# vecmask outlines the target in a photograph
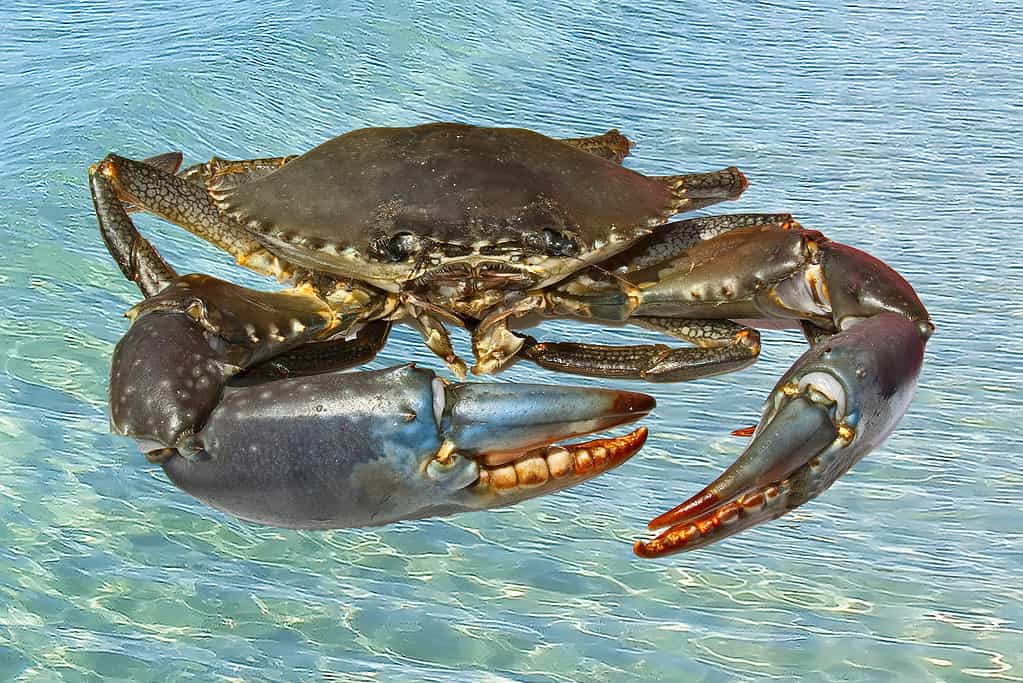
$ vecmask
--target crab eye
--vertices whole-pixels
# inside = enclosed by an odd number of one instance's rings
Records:
[[[401,232],[389,237],[378,238],[371,246],[372,255],[382,261],[389,262],[399,262],[407,260],[419,254],[425,246],[423,238],[409,232]]]
[[[550,228],[545,228],[542,232],[540,238],[541,249],[545,253],[551,256],[576,256],[579,252],[579,245],[575,238],[570,235],[564,233],[560,233]]]

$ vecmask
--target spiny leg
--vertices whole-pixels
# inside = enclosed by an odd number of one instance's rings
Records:
[[[288,276],[288,269],[241,226],[220,212],[202,187],[180,177],[163,171],[159,167],[109,154],[95,169],[92,174],[103,175],[116,193],[116,199],[142,208],[184,228],[230,253],[239,263],[259,272],[283,279]]]
[[[464,380],[468,370],[464,361],[455,353],[450,336],[443,322],[429,311],[408,303],[406,310],[410,322],[420,333],[426,346],[445,362],[448,367],[456,376],[460,380]]]
[[[274,172],[298,156],[297,155],[241,160],[226,160],[215,156],[207,162],[192,165],[178,171],[183,159],[181,152],[173,151],[147,158],[141,162],[169,174],[174,175],[202,188],[207,188],[211,182],[216,182],[220,188],[232,187],[259,179]],[[143,209],[126,203],[125,208],[129,213]]]
[[[297,339],[313,337],[333,324],[334,314],[323,315],[322,306],[315,298],[307,301],[305,288],[275,293],[250,291],[203,276],[192,275],[180,277],[152,245],[138,232],[108,178],[94,165],[89,172],[90,186],[101,234],[109,251],[127,279],[136,283],[147,300],[134,308],[131,315],[137,316],[141,310],[165,308],[169,310],[185,307],[181,305],[156,304],[159,295],[193,287],[195,296],[185,295],[184,300],[199,302],[204,297],[225,298],[242,307],[246,306],[242,292],[248,292],[255,306],[251,312],[256,314],[248,326],[253,330],[265,326],[269,332],[260,337],[278,336],[284,348],[286,339],[279,332],[288,326],[274,319],[271,312],[267,325],[254,325],[270,312],[278,311],[285,317],[294,308],[289,334]],[[389,321],[375,321],[366,325],[353,340],[310,341],[253,367],[245,376],[272,379],[275,370],[279,376],[312,374],[351,366],[371,359],[384,344],[390,328]],[[144,162],[172,173],[180,162],[180,153],[170,153],[148,159]],[[199,313],[187,312],[194,317],[209,313],[202,302]],[[236,336],[219,329],[219,334],[233,340]],[[296,307],[290,306],[289,294],[296,301],[303,302]],[[220,313],[221,322],[233,319]],[[300,291],[304,295],[296,297],[290,293]],[[226,288],[226,297],[218,291]]]
[[[176,279],[177,274],[150,243],[139,234],[108,178],[94,166],[89,169],[90,189],[102,237],[111,255],[126,278],[137,284],[144,296],[149,297],[160,292]]]
[[[626,346],[616,346],[563,342],[538,342],[530,336],[519,355],[547,369],[590,376],[638,379],[654,382],[671,382],[684,381],[737,371],[755,362],[760,350],[758,331],[727,320],[700,320],[659,317],[633,317],[631,321],[692,343],[697,346],[673,348],[663,344]]]
[[[673,197],[672,209],[677,213],[699,209],[724,201],[737,199],[748,186],[748,181],[743,173],[736,167],[730,167],[721,170],[707,173],[692,173],[657,177],[669,186]]]
[[[589,137],[560,139],[565,143],[615,163],[621,164],[624,158],[629,154],[633,144],[626,136],[616,129],[612,129],[600,135]]]
[[[288,156],[261,158],[245,160],[228,160],[213,156],[208,162],[193,165],[181,170],[177,175],[183,179],[205,188],[215,182],[220,188],[225,189],[259,179],[276,171],[298,156],[289,154]]]
[[[652,233],[609,260],[600,264],[600,269],[609,270],[620,275],[658,266],[680,256],[697,244],[737,229],[750,227],[772,225],[782,230],[800,229],[801,225],[789,214],[775,214],[749,213],[705,216],[667,223],[653,229]]]

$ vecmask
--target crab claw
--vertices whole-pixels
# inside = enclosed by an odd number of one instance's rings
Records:
[[[881,313],[865,320],[807,351],[773,389],[752,442],[736,462],[708,487],[674,509],[655,518],[649,525],[652,530],[669,527],[653,540],[637,542],[633,550],[641,557],[656,557],[699,548],[766,521],[777,518],[822,493],[856,463],[884,441],[906,411],[916,387],[926,340],[919,324],[897,313]]]
[[[291,528],[335,528],[361,526],[503,506],[565,488],[619,465],[641,449],[647,433],[643,428],[625,436],[563,446],[555,442],[634,421],[651,411],[655,401],[644,393],[512,384],[447,384],[430,372],[408,365],[375,372],[325,372],[308,376],[233,384],[240,372],[315,341],[335,329],[332,315],[317,298],[296,290],[257,292],[201,275],[182,276],[131,310],[133,324],[113,353],[110,380],[111,426],[116,433],[135,438],[150,460],[161,464],[175,484],[212,506],[251,521]]]
[[[624,436],[559,447],[554,442],[637,420],[655,407],[653,399],[643,394],[620,391],[510,384],[446,384],[429,371],[407,365],[374,372],[330,373],[245,387],[229,387],[195,439],[198,454],[177,453],[160,463],[177,486],[211,506],[249,521],[280,527],[314,529],[358,527],[504,506],[566,488],[617,466],[639,451],[647,434],[643,428]]]
[[[128,314],[134,323],[115,348],[110,370],[110,410],[112,431],[135,438],[145,453],[185,447],[219,401],[224,383],[242,370],[312,339],[332,326],[331,312],[317,299],[290,292],[258,292],[202,275],[188,275],[177,278],[159,293],[132,308]]]

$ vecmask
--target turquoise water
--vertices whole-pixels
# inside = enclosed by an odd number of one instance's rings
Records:
[[[1023,680],[1023,475],[1020,470],[1023,293],[1020,129],[1023,122],[1023,12],[1012,2],[912,2],[906,10],[880,4],[695,2],[398,2],[327,10],[306,2],[12,1],[0,8],[0,625],[0,680],[425,681]],[[87,165],[112,151],[135,157],[181,148],[189,161],[293,153],[351,128],[433,120],[528,126],[552,135],[577,136],[619,127],[639,143],[628,164],[651,174],[739,165],[753,185],[728,211],[792,211],[806,225],[886,259],[915,285],[937,323],[915,404],[891,439],[821,499],[776,522],[707,549],[657,562],[637,560],[629,549],[648,519],[697,490],[738,454],[745,443],[728,432],[753,423],[774,380],[804,349],[797,333],[767,332],[762,362],[740,376],[646,389],[658,397],[649,446],[628,465],[569,492],[502,511],[367,530],[308,533],[254,527],[211,511],[178,491],[126,441],[106,433],[106,364],[138,292],[121,278],[99,239],[84,180]],[[147,218],[139,222],[174,264],[253,285],[261,282],[181,231]],[[410,329],[398,329],[373,368],[413,359],[440,370]],[[554,382],[551,376],[523,364],[502,379]],[[647,340],[639,330],[592,337]],[[551,325],[551,337],[580,333],[573,325]]]

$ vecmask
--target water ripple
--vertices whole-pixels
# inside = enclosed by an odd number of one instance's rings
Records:
[[[1023,318],[1023,272],[1017,249],[1023,206],[1018,130],[1023,110],[1019,6],[995,0],[960,7],[928,0],[903,5],[791,1],[767,3],[575,2],[354,2],[331,8],[310,2],[12,1],[0,8],[0,131],[0,235],[0,339],[0,680],[62,680],[628,681],[643,680],[1023,680],[1023,534],[1021,530],[1021,344],[1013,323]],[[503,511],[366,530],[308,533],[253,527],[213,512],[177,491],[128,444],[107,434],[105,399],[108,358],[136,294],[120,277],[98,238],[84,179],[85,167],[111,150],[138,156],[179,148],[191,159],[294,153],[351,127],[416,123],[436,119],[530,126],[553,135],[593,134],[617,125],[640,143],[628,163],[651,174],[739,165],[754,182],[736,210],[793,211],[808,226],[866,249],[898,268],[916,287],[938,324],[914,406],[891,439],[818,502],[712,549],[658,563],[634,559],[628,547],[650,518],[701,487],[744,447],[729,431],[756,421],[763,396],[804,347],[796,333],[766,333],[763,360],[744,375],[649,389],[659,401],[648,448],[625,467],[571,491]],[[194,239],[154,219],[139,223],[175,264],[255,286],[269,286]],[[437,365],[413,332],[401,328],[373,368],[409,360]],[[550,323],[550,337],[640,342],[647,332]],[[540,382],[549,376],[517,366],[506,378]]]

